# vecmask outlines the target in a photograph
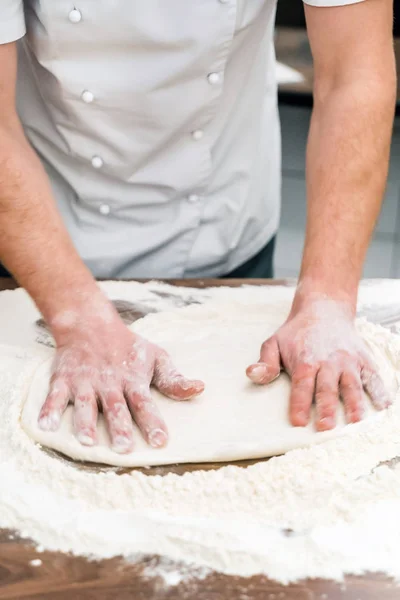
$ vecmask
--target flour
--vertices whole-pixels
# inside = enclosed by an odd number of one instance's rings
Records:
[[[39,567],[43,565],[42,560],[38,559],[32,559],[29,564],[34,567]]]
[[[160,578],[166,587],[174,587],[182,583],[187,584],[194,580],[197,581],[201,581],[207,578],[212,572],[210,569],[204,567],[196,568],[192,565],[188,565],[183,563],[179,564],[175,563],[163,558],[156,558],[143,569],[142,576],[149,579]]]
[[[75,465],[51,456],[32,442],[19,425],[21,399],[36,369],[48,356],[48,350],[34,346],[34,330],[30,324],[38,315],[21,291],[0,294],[0,327],[3,342],[12,340],[12,329],[17,332],[18,344],[0,346],[0,492],[0,527],[14,529],[23,537],[31,539],[43,549],[99,558],[108,558],[121,555],[131,559],[139,554],[161,554],[174,561],[190,563],[227,573],[246,576],[261,573],[284,583],[308,577],[340,579],[347,573],[360,574],[365,571],[383,572],[400,579],[400,465],[394,459],[400,455],[400,402],[371,420],[352,427],[349,434],[308,449],[301,449],[245,469],[232,466],[209,472],[199,471],[182,475],[153,476],[136,471],[122,476],[111,470],[99,472],[78,469]],[[239,290],[200,291],[201,300],[226,300],[238,298],[249,303],[268,301],[273,307],[289,307],[292,289],[278,288],[272,292],[247,288]],[[361,322],[358,327],[368,344],[380,350],[387,360],[386,367],[400,374],[400,339],[381,328]],[[155,285],[105,285],[112,297],[130,300],[152,298],[152,289],[169,289]],[[373,304],[379,299],[378,285],[363,287],[360,296],[363,302]],[[388,281],[384,299],[395,292],[400,298],[400,286]],[[158,308],[172,308],[171,302],[153,297]],[[179,575],[171,569],[168,585],[179,585]],[[196,293],[184,289],[183,295]]]

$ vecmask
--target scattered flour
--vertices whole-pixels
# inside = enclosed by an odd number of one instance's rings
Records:
[[[41,559],[32,559],[29,564],[34,567],[39,567],[43,564]]]
[[[210,569],[203,567],[196,568],[191,565],[174,563],[163,558],[157,558],[153,563],[145,567],[142,573],[142,576],[150,579],[157,578],[161,579],[165,587],[175,587],[182,583],[186,584],[195,581],[199,581],[203,580],[211,573]]]
[[[199,471],[182,475],[152,476],[141,472],[119,475],[112,469],[100,472],[85,471],[68,462],[53,457],[32,442],[19,425],[21,398],[35,370],[49,354],[34,345],[34,331],[30,324],[38,315],[22,291],[0,294],[0,329],[2,333],[0,351],[0,479],[0,527],[17,530],[22,537],[33,539],[43,549],[99,558],[107,558],[121,555],[129,558],[138,553],[162,555],[173,561],[197,564],[206,578],[207,569],[245,576],[261,573],[284,583],[308,577],[320,577],[341,580],[346,573],[360,574],[365,571],[384,572],[400,580],[400,465],[394,459],[400,456],[400,398],[390,410],[370,421],[349,429],[349,433],[319,446],[295,451],[245,469],[232,466],[209,472]],[[240,290],[201,290],[199,301],[239,299],[251,302],[289,303],[293,292],[290,288],[278,288],[272,292],[248,287]],[[400,339],[383,329],[363,322],[359,327],[367,342],[383,350],[396,373],[400,375]],[[147,301],[155,290],[179,294],[179,290],[154,284],[144,285],[135,284],[105,284],[112,298]],[[180,585],[185,571],[150,567],[146,576],[159,575],[170,586]],[[377,304],[379,300],[378,286],[370,284],[362,288],[360,297],[363,303]],[[385,281],[383,298],[400,299],[400,284]],[[170,299],[153,298],[157,308],[171,308]],[[18,342],[12,344],[12,330],[17,331]],[[182,295],[195,294],[196,290],[183,290]]]

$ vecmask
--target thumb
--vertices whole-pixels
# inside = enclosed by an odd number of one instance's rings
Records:
[[[277,339],[274,335],[262,344],[259,361],[249,366],[246,371],[247,375],[252,382],[258,384],[267,384],[271,382],[279,376],[281,369],[280,353]]]
[[[165,351],[161,350],[156,359],[153,380],[152,382],[159,391],[169,398],[176,400],[188,400],[202,393],[204,389],[204,383],[199,380],[188,379],[178,372],[169,356]]]

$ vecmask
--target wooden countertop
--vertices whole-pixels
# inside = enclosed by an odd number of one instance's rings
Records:
[[[313,66],[311,53],[307,33],[305,29],[301,28],[277,27],[275,33],[275,47],[277,60],[287,65],[300,72],[305,78],[304,82],[284,84],[279,85],[279,92],[280,98],[283,102],[288,101],[295,104],[296,99],[302,104],[306,104],[310,105],[312,101],[313,77]],[[399,72],[400,70],[400,38],[395,38],[394,42],[394,46],[397,62]],[[398,79],[398,92],[397,97],[398,105],[400,102],[400,76]]]
[[[400,600],[400,588],[385,576],[367,575],[360,577],[348,577],[341,585],[323,580],[309,580],[284,587],[259,575],[248,579],[213,573],[203,580],[183,581],[176,586],[165,586],[161,578],[148,578],[144,573],[147,567],[155,567],[160,559],[156,557],[145,557],[139,563],[130,564],[119,559],[105,560],[96,562],[57,553],[45,552],[38,554],[28,542],[17,539],[12,532],[2,531],[0,535],[0,600],[233,600]],[[259,285],[292,284],[288,281],[242,280],[187,280],[170,282],[195,287],[250,284]],[[180,473],[197,467],[185,465],[177,468],[165,467],[157,468],[157,473],[163,475],[172,471]],[[12,289],[17,286],[10,280],[0,278],[0,290]],[[38,558],[42,559],[42,566],[31,566],[30,561]],[[207,468],[217,468],[221,465],[207,465]]]

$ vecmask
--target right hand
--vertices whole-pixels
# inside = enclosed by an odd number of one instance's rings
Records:
[[[48,395],[39,415],[39,425],[42,430],[55,431],[59,428],[63,413],[70,402],[74,404],[74,428],[77,439],[84,445],[91,446],[96,444],[97,417],[99,408],[103,411],[113,450],[119,453],[130,453],[134,446],[133,418],[148,444],[156,448],[164,447],[168,439],[167,427],[151,395],[150,386],[154,385],[164,395],[177,401],[188,400],[200,394],[204,388],[203,382],[186,378],[176,370],[168,354],[161,348],[130,331],[124,324],[115,310],[108,303],[100,317],[97,310],[87,311],[82,315],[70,313],[61,317],[52,329],[57,345],[57,350]]]

